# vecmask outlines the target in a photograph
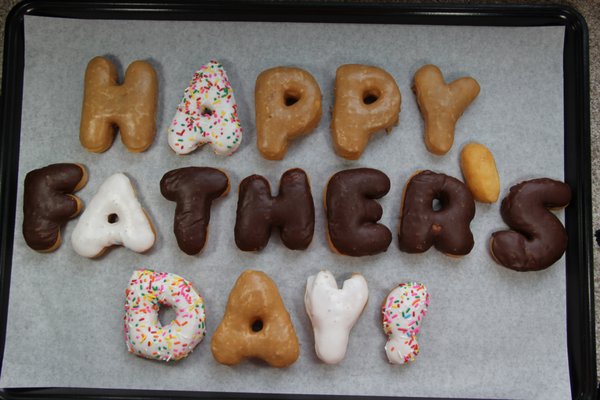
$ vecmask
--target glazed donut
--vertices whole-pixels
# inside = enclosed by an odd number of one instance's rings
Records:
[[[317,127],[322,114],[321,97],[321,92],[318,84],[312,75],[306,71],[299,68],[287,67],[275,67],[262,72],[257,79],[255,89],[256,119],[257,147],[264,158],[271,160],[282,160],[287,152],[289,142],[299,136],[308,134]]]
[[[72,246],[76,252],[82,256],[92,258],[100,256],[109,247],[115,245],[121,245],[133,251],[141,253],[150,249],[154,245],[156,235],[151,221],[138,200],[131,182],[127,176],[120,172],[109,177],[100,187],[79,219],[71,237]]]
[[[430,171],[421,171],[412,176],[405,187],[401,215],[401,219],[398,236],[400,250],[410,253],[421,253],[426,251],[432,246],[446,255],[461,256],[468,254],[474,246],[474,239],[469,225],[475,215],[475,204],[471,193],[464,183],[453,177]],[[439,201],[440,209],[436,210],[433,205],[435,200]]]
[[[358,168],[338,172],[331,177],[327,185],[325,200],[328,239],[330,246],[335,252],[356,257],[376,254],[386,251],[392,240],[392,233],[386,226],[376,222],[381,219],[383,211],[381,206],[376,200],[386,195],[390,188],[390,180],[384,173],[376,169],[364,168]]]
[[[366,65],[349,64],[340,66],[337,70],[334,90],[335,98],[331,126],[332,137],[336,153],[343,158],[354,160],[360,157],[367,146],[370,136],[376,132],[384,129],[389,131],[392,127],[398,123],[401,104],[401,94],[394,78],[381,68]]]
[[[125,78],[122,84],[118,84],[118,72],[113,63],[103,57],[95,57],[89,62],[85,74],[84,92],[80,131],[80,142],[85,149],[91,152],[104,152],[111,146],[115,135],[114,125],[118,126],[123,144],[130,152],[144,152],[152,143],[156,133],[156,116],[158,92],[158,80],[155,70],[147,61],[136,61],[129,65],[125,74]]]
[[[307,281],[304,301],[306,310],[313,327],[315,342],[315,350],[318,358],[328,364],[337,364],[344,359],[348,344],[350,332],[360,316],[368,300],[368,291],[367,282],[361,274],[354,273],[351,278],[345,280],[341,289],[338,288],[335,278],[330,271],[321,271],[316,275],[310,276]]]
[[[299,355],[299,343],[291,319],[282,300],[276,285],[264,272],[248,270],[241,274],[230,293],[225,313],[221,322],[213,335],[211,345],[213,355],[218,362],[228,365],[235,365],[247,358],[257,358],[263,360],[273,367],[286,367],[295,362]]]
[[[423,284],[412,282],[401,283],[388,294],[382,306],[382,318],[384,331],[388,338],[385,348],[386,354],[390,363],[395,364],[403,364],[410,361],[414,361],[415,356],[419,353],[419,348],[416,336],[420,329],[420,324],[423,317],[426,313],[429,302],[429,295],[426,288]]]
[[[129,352],[140,357],[162,361],[179,360],[189,355],[205,336],[205,307],[203,299],[193,288],[191,283],[178,275],[144,269],[134,271],[126,291],[125,315],[124,319],[125,339]],[[162,326],[158,317],[160,305],[175,308],[176,318],[168,325]]]
[[[481,144],[472,142],[464,146],[461,152],[460,163],[461,169],[467,186],[473,195],[475,200],[486,203],[492,203],[496,202],[499,196],[500,188],[500,180],[494,157],[489,149]]]
[[[56,250],[61,245],[61,227],[70,219],[78,215],[83,206],[82,200],[72,194],[84,187],[87,182],[88,175],[84,165],[62,163],[49,165],[45,167],[28,172],[24,182],[23,210],[24,214],[22,228],[24,239],[28,246],[39,252],[50,252]]]
[[[562,208],[567,206],[571,199],[571,189],[566,183],[546,178],[542,178],[522,182],[510,188],[510,192],[503,200],[501,206],[501,214],[503,219],[512,230],[501,231],[493,233],[490,243],[491,254],[496,262],[508,268],[518,271],[537,271],[547,268],[560,259],[567,247],[568,238],[566,230],[559,219],[547,209],[552,208]]]
[[[216,155],[230,156],[237,150],[242,140],[243,131],[237,113],[237,104],[235,100],[232,87],[223,66],[216,61],[212,60],[196,71],[179,104],[175,115],[168,130],[168,142],[170,146],[176,153],[181,155],[190,153],[198,147],[208,143]]]
[[[464,77],[456,80],[449,84],[446,84],[439,68],[434,65],[425,65],[418,70],[414,76],[413,90],[416,94],[417,102],[425,124],[424,138],[427,149],[432,153],[439,155],[447,154],[453,144],[456,124],[466,108],[471,104],[480,92],[480,87],[476,80],[470,77]]]
[[[225,173],[217,169],[205,167],[187,167],[173,170],[166,173],[160,181],[160,192],[166,199],[177,202],[174,220],[174,231],[179,248],[187,254],[191,255],[199,253],[203,248],[207,239],[211,205],[214,200],[220,197],[226,196],[229,190],[229,179]]]

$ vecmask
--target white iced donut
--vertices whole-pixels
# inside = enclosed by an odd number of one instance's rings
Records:
[[[131,182],[127,176],[121,173],[116,173],[108,178],[100,187],[79,219],[71,237],[71,241],[74,249],[80,255],[91,258],[99,256],[109,247],[115,245],[121,245],[136,252],[144,252],[151,248],[155,241],[155,234],[152,224],[137,198]]]
[[[240,145],[243,131],[237,113],[237,106],[231,85],[221,64],[213,60],[196,71],[189,85],[185,90],[180,104],[168,130],[168,142],[171,148],[178,154],[188,154],[200,146],[208,143],[216,154],[224,156],[232,155]]]
[[[419,351],[419,347],[416,338],[417,333],[419,332],[421,319],[425,315],[429,302],[429,296],[426,288],[423,284],[412,282],[401,283],[388,294],[385,301],[382,306],[383,326],[384,331],[388,337],[385,349],[389,362],[393,364],[403,364],[413,360]]]
[[[205,308],[203,299],[194,289],[190,282],[179,276],[174,274],[141,269],[134,272],[126,290],[125,319],[125,338],[129,352],[144,358],[166,361],[182,359],[192,352],[196,345],[201,342],[205,335]],[[161,305],[173,307],[176,313],[175,319],[168,325],[162,326],[157,315]]]
[[[310,276],[307,281],[305,296],[305,308],[313,326],[315,342],[315,350],[319,359],[328,364],[337,364],[343,360],[346,353],[350,332],[361,314],[368,300],[368,290],[367,283],[363,276],[357,273],[345,281],[341,289],[338,288],[335,278],[330,271],[321,271],[317,275]]]

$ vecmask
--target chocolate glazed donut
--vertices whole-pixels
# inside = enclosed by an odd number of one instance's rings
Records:
[[[227,194],[229,190],[229,181],[227,175],[218,169],[203,167],[188,167],[173,170],[166,173],[160,181],[161,194],[168,200],[176,202],[176,206],[174,222],[174,232],[180,249],[189,255],[197,254],[202,250],[206,242],[212,201]]]
[[[24,238],[28,246],[37,251],[44,252],[54,251],[61,244],[60,228],[70,219],[76,216],[82,208],[81,200],[71,194],[82,188],[87,183],[87,170],[80,164],[60,163],[51,165],[31,171],[26,175],[24,186],[24,199],[23,206],[24,216],[22,228]]]
[[[382,206],[375,200],[387,194],[390,188],[390,180],[384,173],[376,169],[364,168],[358,168],[339,172],[332,176],[328,182],[325,203],[328,222],[328,234],[330,243],[339,253],[356,257],[377,254],[386,251],[392,241],[392,234],[387,227],[376,222],[382,218]]]
[[[570,187],[565,183],[546,178],[541,178],[522,182],[512,187],[506,198],[502,201],[501,210],[502,218],[512,230],[493,232],[490,244],[490,249],[493,257],[500,264],[508,268],[518,271],[535,271],[544,269],[555,263],[566,250],[567,242],[567,233],[561,222],[548,208],[560,208],[565,207],[569,204],[571,197]]]
[[[426,170],[418,173],[409,180],[405,189],[401,220],[398,237],[400,250],[410,253],[422,253],[429,249],[432,245],[438,250],[448,255],[460,256],[468,254],[474,246],[473,236],[469,225],[475,214],[475,204],[471,193],[464,183],[450,176]],[[437,199],[442,207],[437,210],[433,208],[433,202]]]
[[[244,179],[240,184],[235,229],[235,242],[239,249],[245,251],[258,251],[265,247],[269,240],[272,227],[279,227],[281,231],[281,239],[285,246],[293,250],[303,250],[308,247],[313,238],[315,216],[313,200],[307,175],[303,170],[297,168],[286,171],[281,177],[279,193],[276,197],[272,197],[269,182],[263,177],[259,175],[252,175]]]

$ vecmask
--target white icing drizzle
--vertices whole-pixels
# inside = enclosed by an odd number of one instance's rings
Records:
[[[313,326],[315,342],[315,350],[319,359],[328,364],[337,364],[343,360],[346,353],[350,332],[361,314],[368,299],[368,290],[367,283],[363,276],[357,273],[345,281],[341,289],[338,288],[335,278],[331,272],[325,270],[308,278],[305,295],[305,308]]]
[[[100,187],[79,219],[71,237],[71,242],[75,251],[82,256],[91,258],[100,255],[105,248],[114,245],[121,245],[136,252],[144,252],[153,246],[155,239],[155,235],[150,221],[137,198],[129,178],[121,173],[116,173],[108,178]]]

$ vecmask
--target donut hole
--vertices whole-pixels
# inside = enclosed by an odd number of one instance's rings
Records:
[[[201,115],[204,116],[209,117],[213,115],[214,111],[213,109],[208,106],[203,106],[201,110]]]
[[[432,201],[432,210],[436,212],[443,210],[446,207],[450,204],[450,199],[448,193],[444,191],[436,193]]]
[[[251,330],[256,333],[262,331],[263,327],[263,321],[259,318],[255,320],[254,320],[251,325]]]
[[[285,91],[284,94],[284,104],[288,107],[293,105],[299,101],[301,96],[297,93],[293,91]]]
[[[107,216],[107,222],[110,224],[114,224],[118,222],[119,220],[119,218],[117,214],[116,213],[112,213]]]
[[[365,105],[369,105],[375,103],[379,98],[381,94],[378,90],[372,89],[368,89],[370,90],[366,90],[363,94],[363,102]]]
[[[162,327],[170,324],[175,320],[176,316],[176,311],[171,307],[167,305],[161,305],[158,312],[158,319]]]

